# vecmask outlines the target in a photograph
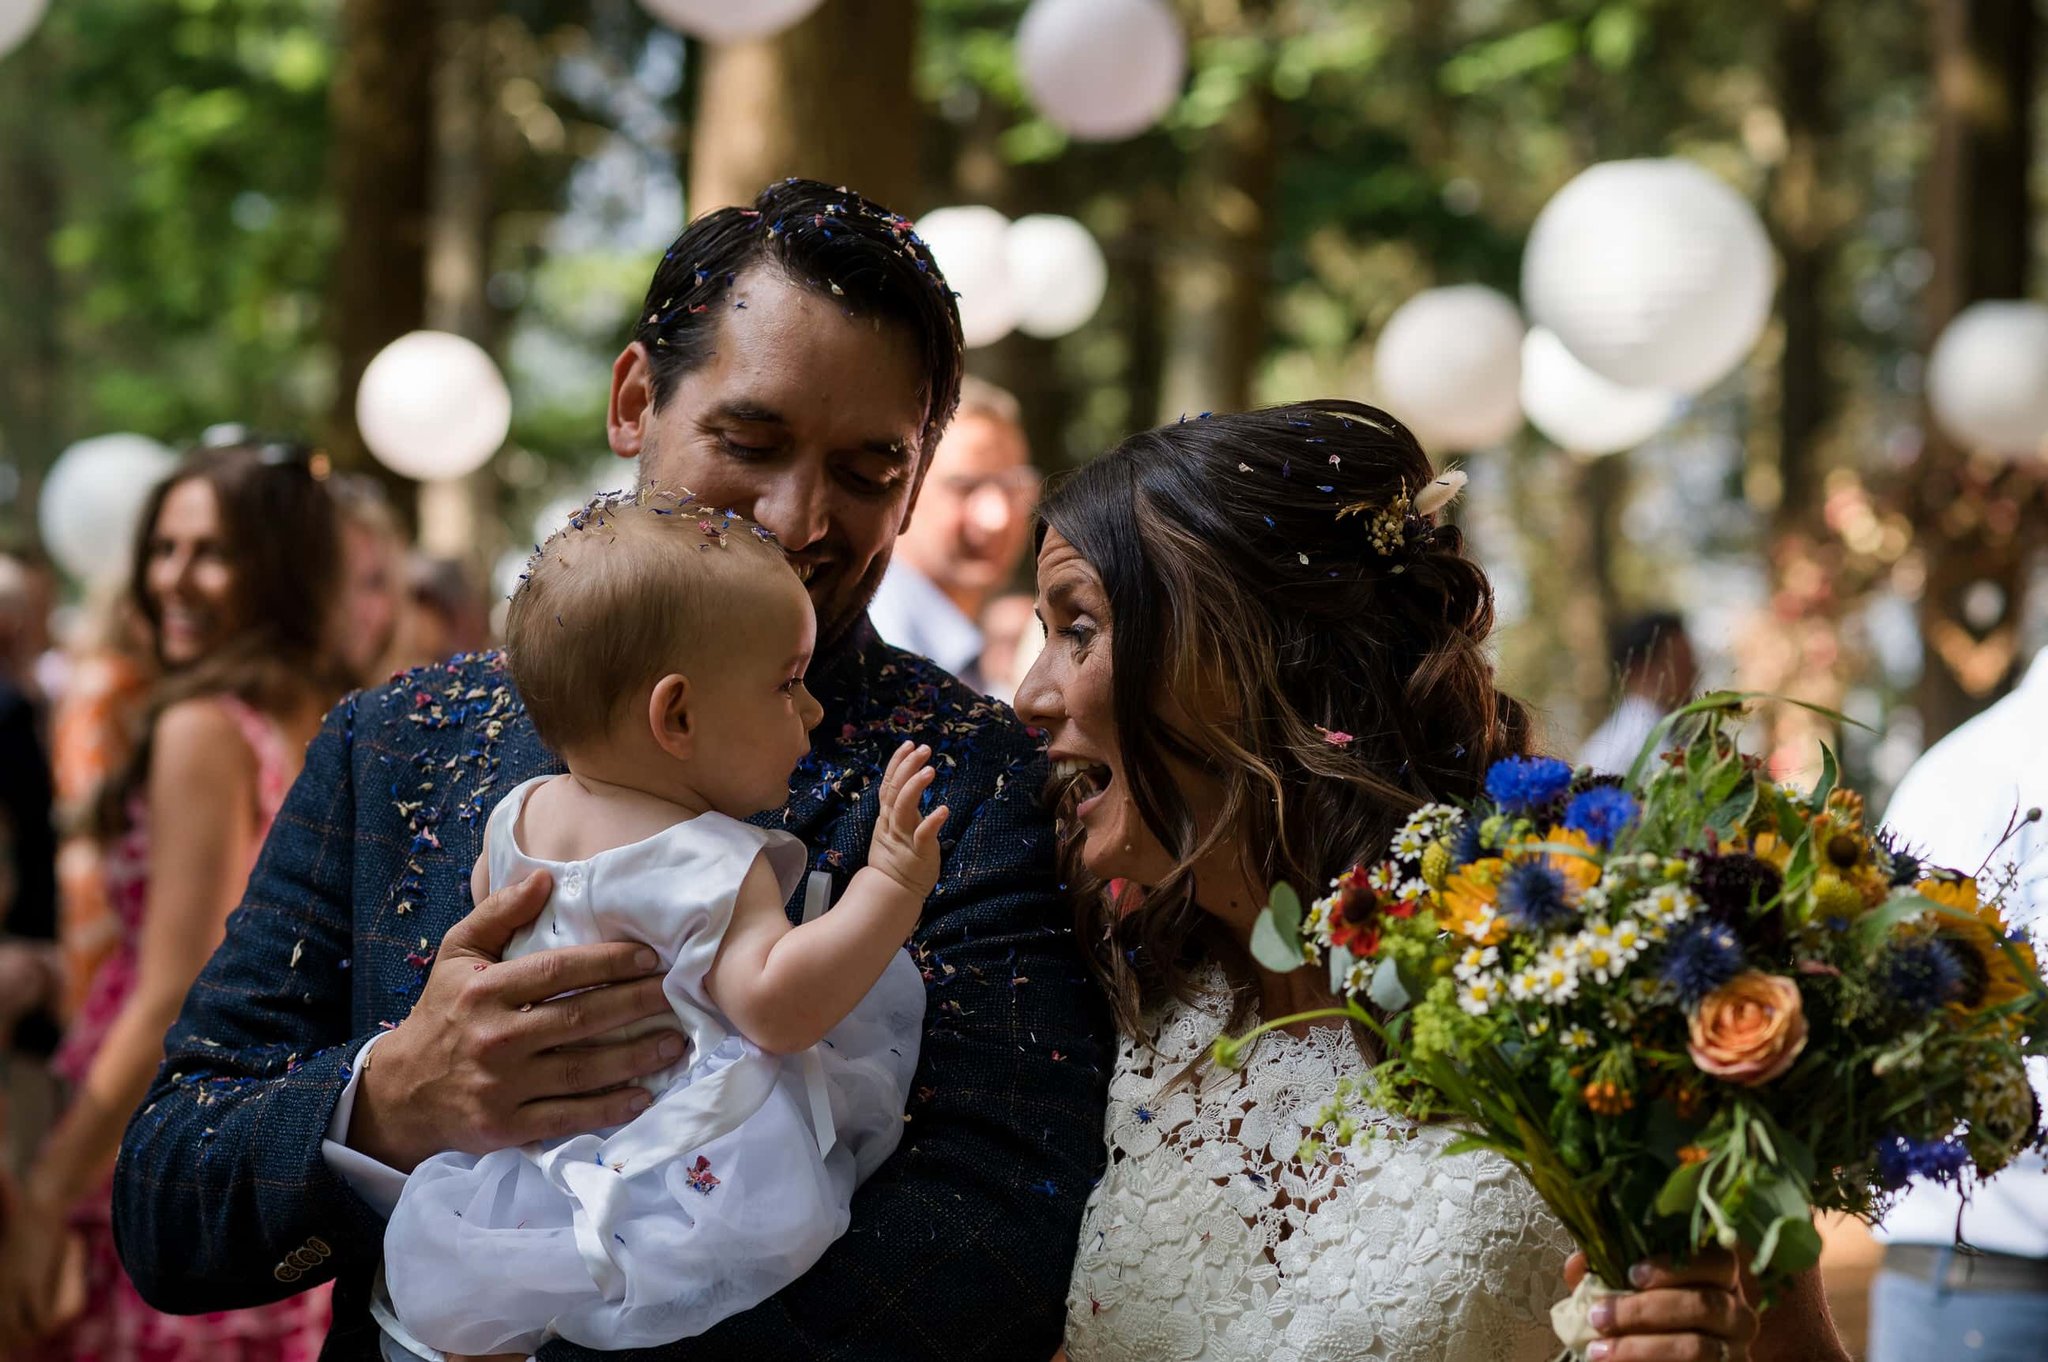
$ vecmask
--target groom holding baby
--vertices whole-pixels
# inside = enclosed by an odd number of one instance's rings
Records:
[[[1042,755],[1011,711],[981,699],[931,663],[878,642],[864,614],[959,395],[962,350],[952,296],[907,221],[846,191],[795,179],[694,222],[664,258],[612,380],[608,438],[648,486],[691,489],[700,503],[751,518],[780,540],[816,614],[816,657],[803,681],[823,711],[783,807],[750,821],[798,838],[838,899],[867,861],[885,766],[906,741],[931,749],[931,806],[946,805],[941,874],[910,939],[926,992],[921,1043],[899,1148],[852,1196],[850,1227],[794,1286],[692,1338],[630,1353],[636,1358],[1043,1358],[1057,1349],[1081,1209],[1099,1170],[1109,1024],[1081,961],[1057,878]],[[562,768],[539,741],[500,656],[479,654],[427,668],[345,701],[326,719],[234,918],[166,1040],[167,1060],[125,1140],[114,1202],[124,1261],[146,1298],[176,1312],[245,1307],[336,1278],[336,1322],[323,1357],[379,1356],[369,1305],[389,1215],[410,1170],[439,1153],[481,1156],[624,1126],[648,1098],[635,1081],[685,1062],[675,1031],[634,1026],[672,1011],[647,948],[618,940],[504,957],[509,942],[540,915],[553,887],[544,874],[501,886],[472,908],[467,887],[493,807],[514,786]],[[548,1361],[601,1355],[558,1340],[540,1351]]]

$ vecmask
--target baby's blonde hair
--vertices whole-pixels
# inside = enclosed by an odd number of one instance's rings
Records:
[[[753,520],[698,504],[694,496],[644,488],[636,493],[608,493],[593,499],[539,547],[512,597],[505,630],[510,672],[542,741],[557,752],[606,732],[622,707],[663,675],[684,670],[703,642],[715,642],[725,620],[750,598],[733,586],[768,572],[794,573],[779,542]]]

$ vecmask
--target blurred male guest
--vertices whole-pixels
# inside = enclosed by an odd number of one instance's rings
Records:
[[[990,693],[1006,684],[984,666],[983,611],[1013,577],[1029,539],[1040,479],[1032,465],[1017,401],[1009,392],[971,377],[964,379],[959,413],[938,447],[910,523],[898,538],[896,554],[869,609],[877,634],[901,648],[928,656],[976,691]]]
[[[1917,1181],[1883,1222],[1877,1237],[1886,1244],[1883,1265],[1872,1287],[1870,1362],[1927,1362],[1931,1359],[1966,1358],[1974,1362],[2032,1362],[2048,1352],[2048,1161],[2032,1152],[1975,1190],[1967,1206],[1954,1188]],[[2037,938],[2048,921],[2048,829],[2025,816],[2048,803],[2048,650],[2042,651],[2014,692],[1937,743],[1906,773],[1887,811],[1886,824],[1907,848],[1931,864],[1973,872],[1983,865],[1989,881],[2016,867],[2018,884],[2010,901],[2013,926]],[[2038,1101],[2048,1104],[2048,1058],[2027,1061]]]
[[[1612,662],[1621,680],[1622,696],[1617,707],[1581,748],[1578,763],[1602,771],[1625,774],[1658,721],[1689,698],[1699,681],[1695,655],[1681,617],[1670,611],[1644,613],[1625,622],[1614,634],[1611,644]]]

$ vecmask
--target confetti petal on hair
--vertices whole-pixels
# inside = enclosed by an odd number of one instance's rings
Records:
[[[1355,736],[1346,732],[1325,728],[1320,725],[1315,725],[1316,730],[1322,735],[1325,743],[1330,746],[1341,749],[1349,747],[1355,740]]]

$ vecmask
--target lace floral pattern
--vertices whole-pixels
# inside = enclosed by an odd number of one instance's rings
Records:
[[[1316,1029],[1304,1038],[1277,1032],[1260,1041],[1240,1074],[1206,1071],[1199,1085],[1171,1083],[1221,1033],[1229,999],[1216,975],[1195,1006],[1170,1005],[1155,1019],[1156,1052],[1128,1039],[1122,1043],[1105,1122],[1110,1162],[1088,1205],[1069,1298],[1068,1353],[1076,1362],[1543,1362],[1558,1350],[1548,1325],[1548,1307],[1561,1295],[1565,1233],[1510,1164],[1485,1152],[1440,1158],[1451,1133],[1381,1119],[1370,1138],[1332,1158],[1303,1164],[1293,1157],[1307,1126],[1341,1075],[1361,1071],[1364,1061],[1343,1029]]]

